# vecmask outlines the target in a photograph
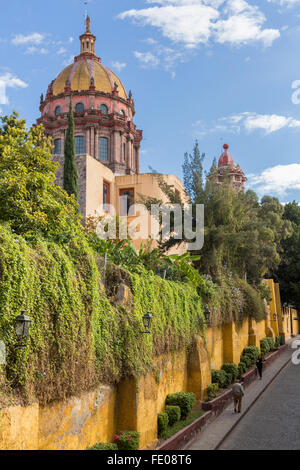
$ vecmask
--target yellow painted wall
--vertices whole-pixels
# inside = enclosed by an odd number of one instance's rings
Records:
[[[209,355],[211,363],[211,369],[220,369],[223,363],[224,363],[223,358],[223,326],[218,326],[213,328],[209,327],[207,328],[206,335],[207,348]]]
[[[34,450],[38,449],[39,435],[38,424],[39,406],[38,404],[34,404],[26,407],[18,406],[13,406],[0,410],[0,450]]]
[[[208,327],[206,334],[206,341],[200,336],[195,339],[195,344],[189,350],[163,355],[154,359],[154,370],[137,381],[134,377],[124,379],[116,386],[99,385],[95,390],[84,393],[80,396],[70,398],[64,402],[56,402],[42,408],[37,404],[26,407],[17,406],[0,409],[0,449],[53,449],[80,450],[99,442],[111,442],[114,434],[121,430],[138,430],[141,436],[140,447],[145,448],[155,444],[157,437],[157,414],[164,410],[166,395],[179,391],[194,392],[198,400],[205,398],[205,389],[211,382],[211,369],[220,369],[223,363],[230,362],[239,363],[241,354],[245,346],[252,344],[259,346],[260,339],[274,334],[269,313],[268,318],[258,323],[251,318],[238,322],[216,327]],[[292,313],[294,334],[299,333],[299,321],[295,320],[297,312],[286,308],[282,328],[288,338],[291,333],[290,322],[287,327],[288,314]],[[278,290],[273,284],[272,291],[275,298],[269,309],[278,307]]]

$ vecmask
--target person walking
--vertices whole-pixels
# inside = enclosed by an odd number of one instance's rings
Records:
[[[262,380],[262,376],[263,364],[264,360],[263,360],[262,356],[259,356],[259,357],[256,363],[257,368],[259,375],[259,379]]]
[[[244,395],[244,389],[242,385],[242,380],[238,381],[238,379],[233,385],[232,390],[233,394],[234,406],[234,412],[237,413],[235,412],[241,413],[242,403],[242,399]]]

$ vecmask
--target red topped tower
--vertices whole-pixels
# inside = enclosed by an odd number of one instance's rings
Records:
[[[233,187],[237,192],[244,191],[244,187],[247,180],[244,173],[239,165],[235,165],[234,159],[228,150],[229,148],[229,144],[224,144],[223,147],[224,151],[220,157],[217,168],[213,169],[209,177],[216,185],[222,184],[225,178],[229,178],[230,181]]]

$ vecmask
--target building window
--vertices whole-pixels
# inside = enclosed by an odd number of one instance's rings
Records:
[[[103,182],[103,205],[111,203],[110,202],[110,187],[109,183]]]
[[[99,140],[99,160],[106,161],[108,161],[108,139],[103,137],[100,137]]]
[[[80,113],[84,112],[84,105],[81,103],[77,103],[75,107],[75,111],[76,113]]]
[[[84,136],[76,136],[75,139],[75,147],[76,155],[81,155],[85,154],[85,141]]]
[[[55,109],[55,113],[54,111],[55,116],[59,116],[57,115],[61,114],[62,110],[61,111],[61,106],[57,106]]]
[[[125,111],[122,109],[120,112],[120,114],[121,116],[125,117]]]
[[[54,155],[61,155],[62,146],[62,142],[60,138],[59,139],[55,139],[54,142]]]
[[[134,205],[134,190],[133,188],[131,189],[121,189],[119,193],[120,201],[120,215],[123,216],[128,216],[126,215],[132,216],[134,215],[132,206]]]
[[[105,104],[101,104],[100,107],[100,111],[101,109],[102,114],[106,114],[104,115],[108,114],[108,108]]]

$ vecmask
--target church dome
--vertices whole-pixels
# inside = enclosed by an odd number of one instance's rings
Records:
[[[228,144],[224,144],[223,147],[224,151],[221,156],[218,163],[218,167],[228,166],[233,167],[235,166],[234,160],[231,154],[228,152],[229,146]]]
[[[54,81],[52,91],[54,96],[64,93],[65,88],[70,88],[70,91],[89,91],[92,82],[93,83],[96,91],[112,94],[115,89],[115,83],[117,87],[120,97],[126,100],[127,96],[124,86],[118,77],[109,69],[97,61],[97,60],[85,57],[80,57],[77,61],[65,68]]]
[[[63,93],[67,90],[80,92],[90,90],[92,86],[95,91],[111,94],[117,91],[119,98],[128,99],[124,86],[118,77],[108,68],[103,65],[100,58],[95,55],[95,47],[96,37],[90,31],[90,20],[87,16],[86,25],[86,32],[80,37],[81,45],[81,51],[80,55],[75,57],[74,63],[66,67],[50,85],[49,90],[54,97]]]

